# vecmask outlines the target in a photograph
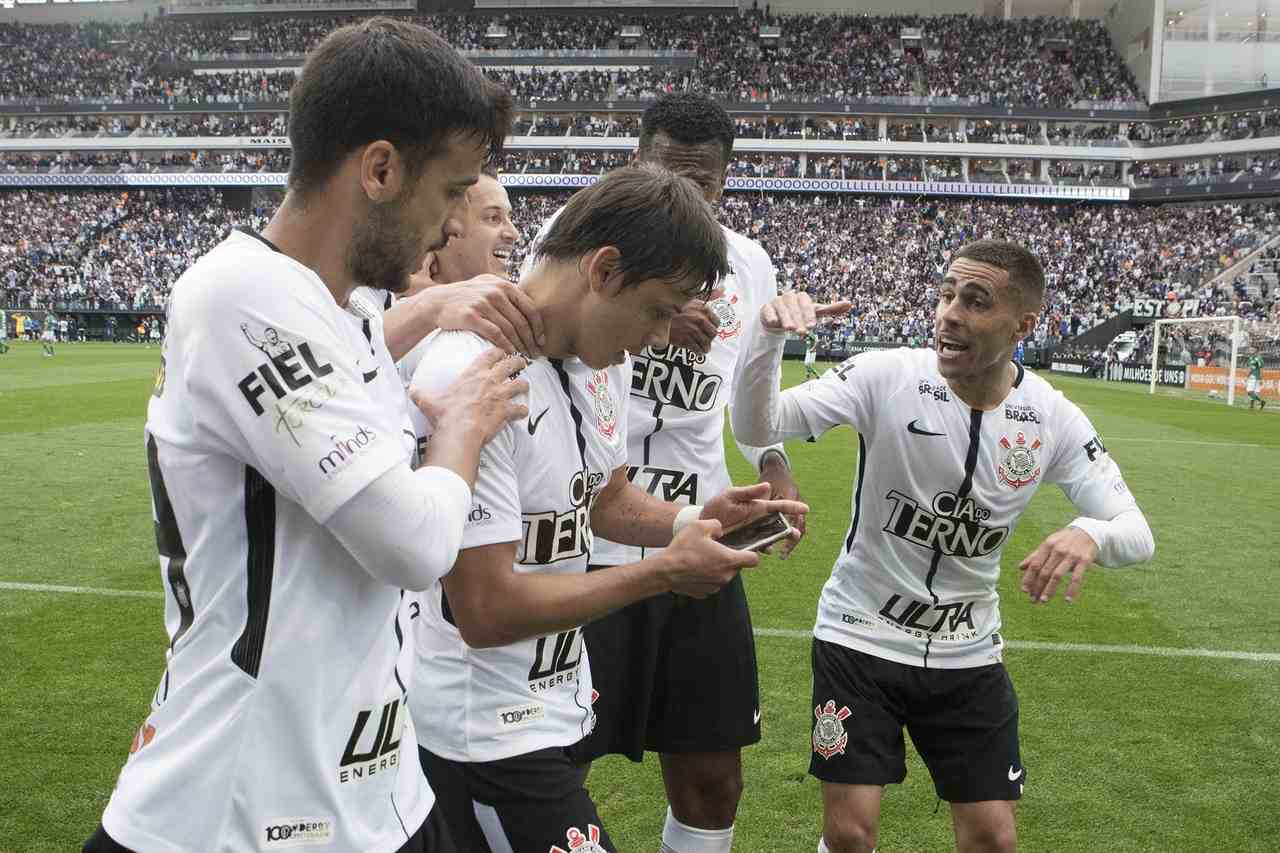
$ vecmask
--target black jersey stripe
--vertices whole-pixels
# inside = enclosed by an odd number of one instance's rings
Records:
[[[571,416],[575,425],[575,432],[584,479],[588,470],[586,456],[586,440],[582,426],[583,420],[582,415],[573,400],[570,378],[564,368],[562,361],[557,359],[548,359],[556,371],[569,406]],[[583,719],[580,725],[584,736],[589,733],[587,727],[591,719],[591,709],[587,706],[583,706],[577,695],[581,688],[580,682],[575,689],[574,696],[574,702],[583,712]],[[591,556],[589,550],[585,557],[589,567]],[[585,648],[585,636],[583,642]]]
[[[845,553],[851,552],[859,526],[862,504],[862,489],[865,477],[867,454],[867,445],[864,437],[859,433],[859,458],[854,503],[854,513],[849,531],[845,543]]]
[[[404,599],[405,593],[403,589],[400,592],[400,604],[397,608],[394,619],[394,630],[396,638],[398,652],[395,665],[393,667],[393,673],[402,693],[408,693],[405,685],[398,672],[399,652],[403,650],[404,642],[404,634],[400,624],[400,614]]]
[[[166,576],[170,591],[179,609],[179,626],[171,638],[171,651],[190,628],[194,620],[194,612],[189,585],[185,576],[187,554],[158,458],[158,447],[154,436],[147,434],[147,456],[149,477],[156,517],[155,524],[155,534],[158,553],[167,559]],[[161,701],[167,698],[169,676],[166,668]]]
[[[964,467],[964,479],[957,493],[958,497],[963,498],[969,494],[972,488],[973,477],[979,453],[983,412],[975,409],[971,409],[967,452]],[[940,601],[933,588],[933,582],[939,567],[943,553],[935,543],[934,551],[926,581],[926,587],[936,608]],[[933,637],[929,635],[926,639],[926,645],[923,658],[923,665],[927,668],[930,649]]]
[[[651,441],[654,435],[662,429],[664,423],[661,414],[663,407],[662,400],[655,401],[652,416],[655,421],[653,429],[647,434],[643,442],[643,452],[642,461],[644,465],[649,465],[651,461]],[[646,558],[646,548],[641,545],[640,552],[641,559]]]
[[[557,359],[548,359],[556,371],[570,409],[571,416],[575,425],[576,440],[583,471],[585,475],[587,468],[587,463],[585,455],[586,449],[586,439],[582,429],[583,418],[572,398],[570,378],[564,368],[562,361]]]
[[[1020,362],[1014,362],[1016,369],[1016,375],[1013,384],[1013,388],[1018,388],[1023,380],[1025,375],[1025,370],[1023,366]]]
[[[231,660],[247,674],[256,679],[258,675],[264,648],[273,580],[276,525],[276,495],[274,487],[253,467],[245,466],[244,509],[247,538],[246,561],[246,591],[247,613],[245,626],[231,653]]]

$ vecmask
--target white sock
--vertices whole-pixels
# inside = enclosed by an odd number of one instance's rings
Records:
[[[820,837],[818,844],[818,853],[831,853],[825,842],[825,837]],[[876,853],[874,847],[871,853]]]
[[[723,829],[702,829],[687,826],[676,820],[669,806],[663,830],[661,853],[731,853],[734,826]]]

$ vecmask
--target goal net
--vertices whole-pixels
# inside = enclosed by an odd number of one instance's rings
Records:
[[[1280,323],[1257,320],[1248,321],[1236,316],[1227,317],[1162,319],[1152,324],[1151,353],[1152,376],[1150,390],[1154,395],[1156,388],[1156,375],[1161,365],[1198,365],[1225,369],[1223,394],[1228,405],[1234,404],[1238,384],[1242,384],[1242,374],[1237,373],[1251,355],[1260,355],[1270,368],[1280,362]]]

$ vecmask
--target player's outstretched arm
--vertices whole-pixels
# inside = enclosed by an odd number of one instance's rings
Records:
[[[442,580],[453,618],[465,643],[474,648],[496,647],[573,628],[645,598],[670,591],[702,598],[726,585],[742,568],[756,565],[758,555],[726,548],[713,541],[722,528],[714,521],[695,521],[685,526],[664,553],[642,561],[581,574],[518,573],[512,569],[518,548],[515,542],[500,543],[462,550],[452,570]]]
[[[788,439],[814,435],[815,431],[806,415],[797,389],[780,392],[781,358],[787,335],[793,332],[803,333],[814,327],[819,319],[847,314],[852,303],[844,302],[817,306],[806,293],[789,292],[780,295],[762,307],[757,323],[752,324],[745,343],[747,349],[738,378],[731,418],[734,437],[745,444],[761,447]]]

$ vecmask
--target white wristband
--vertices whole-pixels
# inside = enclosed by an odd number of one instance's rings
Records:
[[[679,510],[673,523],[672,532],[673,537],[679,534],[682,529],[690,523],[699,519],[702,511],[703,507],[699,505],[688,505]]]

